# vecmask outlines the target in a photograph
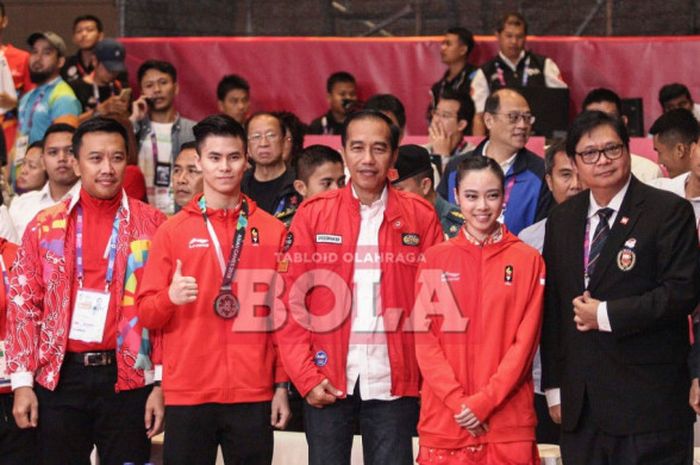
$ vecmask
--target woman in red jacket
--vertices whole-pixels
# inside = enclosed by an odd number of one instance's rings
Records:
[[[544,282],[544,264],[538,252],[520,241],[499,222],[507,194],[504,190],[502,169],[493,159],[474,156],[463,161],[458,168],[456,195],[465,223],[461,233],[449,241],[428,250],[417,279],[417,300],[414,316],[417,358],[423,378],[420,421],[418,427],[420,439],[419,465],[444,464],[532,465],[540,463],[535,440],[536,417],[534,412],[531,366],[538,342],[542,313]]]

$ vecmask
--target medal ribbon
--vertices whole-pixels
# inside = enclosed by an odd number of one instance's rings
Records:
[[[109,252],[108,259],[108,263],[105,280],[105,291],[108,291],[110,285],[113,279],[114,268],[115,264],[117,247],[117,240],[119,231],[120,219],[120,214],[123,208],[120,206],[115,216],[110,237],[108,244]],[[76,240],[76,265],[77,277],[80,288],[82,288],[84,275],[83,246],[83,212],[82,207],[79,203],[76,207],[77,213]]]
[[[239,262],[248,221],[248,206],[244,197],[242,197],[241,211],[240,211],[237,223],[236,230],[233,240],[233,244],[229,260],[227,264],[225,264],[221,246],[215,231],[206,214],[206,202],[203,195],[198,203],[209,234],[210,238],[213,243],[216,254],[223,276],[221,287],[222,292],[230,293],[232,282]]]

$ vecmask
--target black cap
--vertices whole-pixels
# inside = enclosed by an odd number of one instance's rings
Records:
[[[399,147],[397,160],[395,164],[395,168],[398,173],[398,178],[392,181],[392,183],[397,183],[422,173],[426,173],[432,170],[430,155],[427,149],[420,145],[404,145]]]
[[[105,39],[95,44],[94,53],[98,61],[104,65],[107,70],[113,73],[120,73],[126,71],[125,60],[126,53],[124,47],[118,41],[111,39]]]

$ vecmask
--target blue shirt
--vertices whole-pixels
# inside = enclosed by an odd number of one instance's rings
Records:
[[[81,112],[81,105],[70,86],[61,78],[57,77],[53,80],[37,87],[23,96],[19,103],[19,125],[20,135],[29,135],[29,144],[43,139],[45,132],[55,119],[65,115],[73,115],[77,117]]]

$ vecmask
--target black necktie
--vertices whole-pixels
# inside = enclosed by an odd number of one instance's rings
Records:
[[[599,222],[594,232],[593,238],[591,242],[588,264],[586,274],[588,277],[592,276],[597,262],[606,240],[610,232],[609,219],[613,212],[613,209],[609,208],[601,208],[596,213],[599,218]]]

